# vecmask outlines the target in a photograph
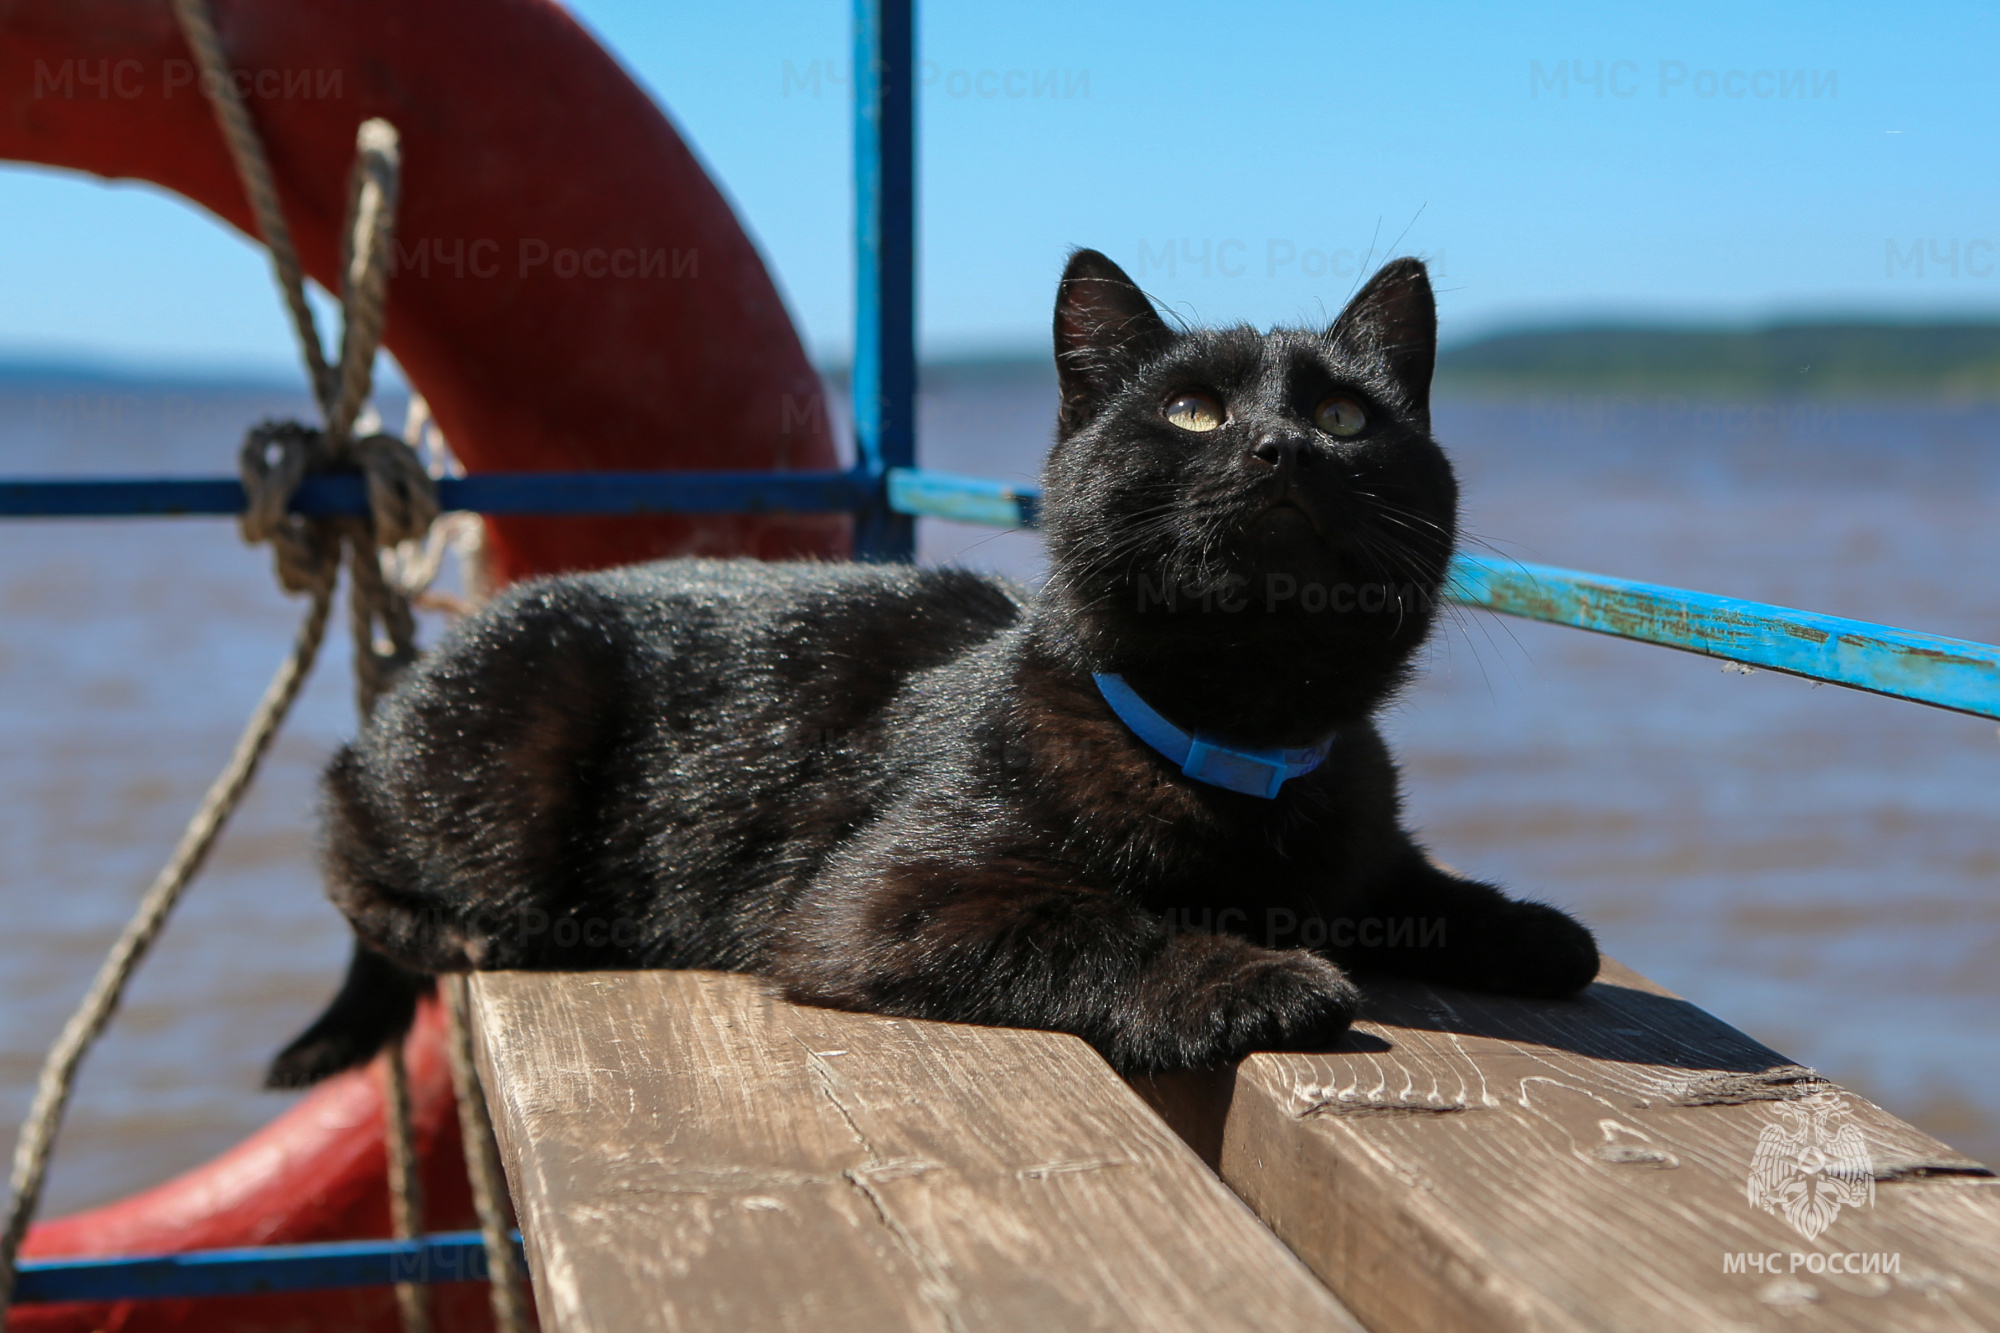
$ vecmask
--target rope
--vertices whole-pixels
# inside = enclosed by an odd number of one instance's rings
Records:
[[[259,764],[309,674],[323,638],[331,602],[331,585],[315,593],[288,655],[267,688],[225,768],[208,791],[170,860],[158,875],[98,971],[88,994],[68,1021],[44,1062],[32,1106],[17,1143],[10,1183],[12,1197],[4,1233],[0,1233],[0,1330],[13,1293],[19,1249],[39,1204],[54,1143],[82,1059],[114,1014],[128,983],[253,778]]]
[[[280,582],[288,592],[307,592],[312,599],[291,651],[268,687],[228,762],[202,802],[170,860],[158,875],[44,1062],[35,1097],[16,1148],[6,1229],[0,1236],[0,1311],[11,1297],[18,1250],[40,1201],[54,1142],[83,1058],[115,1013],[126,987],[239,802],[310,672],[324,638],[343,546],[351,553],[350,568],[375,574],[367,589],[357,580],[351,594],[357,625],[379,616],[389,628],[394,650],[385,654],[364,640],[356,649],[365,714],[393,678],[392,669],[414,656],[408,599],[382,579],[376,534],[406,541],[424,513],[436,510],[407,495],[378,519],[298,517],[285,511],[285,501],[304,476],[355,455],[367,471],[371,496],[408,488],[413,471],[419,492],[429,484],[413,454],[390,437],[376,436],[340,452],[327,448],[324,436],[293,423],[266,423],[250,431],[242,453],[242,478],[248,501],[241,525],[247,539],[272,543]]]
[[[464,974],[441,976],[447,1006],[449,1055],[468,1171],[488,1265],[490,1305],[497,1333],[525,1333],[528,1324],[520,1293],[521,1271],[510,1233],[507,1192],[489,1111],[474,1061],[470,1035],[469,980]]]
[[[305,298],[304,277],[278,198],[268,159],[235,85],[205,0],[172,0],[177,21],[201,71],[201,80],[243,185],[292,319],[317,402],[330,423],[333,419],[334,380],[323,351],[313,314]]]
[[[400,149],[397,131],[386,121],[372,118],[361,125],[357,135],[357,154],[351,175],[346,214],[352,224],[342,232],[341,303],[344,315],[339,373],[331,405],[324,403],[330,436],[345,440],[369,394],[375,351],[381,341],[388,281],[393,259],[393,223],[399,196]]]
[[[372,517],[340,519],[348,553],[350,622],[359,715],[364,725],[402,670],[416,659],[414,612],[410,593],[384,575],[384,554],[407,542],[422,540],[439,513],[434,484],[409,446],[391,436],[377,434],[351,443],[341,456],[361,468],[367,480]]]
[[[39,1204],[53,1147],[83,1058],[116,1011],[125,988],[236,807],[310,671],[324,637],[343,552],[350,571],[350,612],[359,713],[365,722],[402,669],[415,659],[413,589],[384,573],[399,546],[423,541],[438,515],[434,484],[409,446],[387,434],[351,435],[370,393],[374,359],[382,334],[400,178],[400,144],[394,126],[376,118],[361,125],[349,185],[341,260],[342,337],[337,366],[329,367],[305,290],[303,274],[262,144],[232,80],[206,0],[172,0],[176,17],[192,52],[288,308],[325,429],[269,421],[249,432],[239,462],[247,502],[240,525],[246,541],[270,543],[280,587],[312,598],[304,623],[227,764],[49,1054],[17,1145],[5,1233],[0,1233],[0,1333],[4,1333],[21,1244]],[[495,1323],[502,1333],[519,1333],[526,1325],[490,1116],[471,1061],[462,985],[448,985],[449,1046],[467,1162],[487,1251]],[[400,1238],[422,1233],[422,1201],[402,1051],[393,1047],[384,1054],[385,1137],[393,1229]],[[366,519],[296,517],[288,502],[305,475],[341,467],[357,467],[366,479],[371,514]],[[402,1282],[395,1287],[405,1333],[430,1333],[429,1309],[422,1286]]]
[[[387,1116],[386,1151],[392,1233],[396,1239],[412,1239],[422,1234],[424,1201],[414,1142],[407,1070],[400,1041],[391,1043],[382,1053],[383,1093]],[[394,1287],[404,1333],[430,1333],[431,1325],[428,1297],[424,1285],[414,1282],[397,1282]]]
[[[416,657],[411,597],[403,588],[383,577],[385,557],[404,543],[423,540],[437,511],[434,486],[412,450],[387,435],[372,435],[354,444],[369,485],[371,520],[346,520],[350,568],[350,604],[358,711],[364,725],[397,673]],[[392,1234],[399,1239],[414,1239],[424,1233],[424,1207],[402,1043],[398,1038],[383,1051],[385,1153]],[[427,1286],[399,1281],[394,1287],[403,1333],[432,1333]],[[386,650],[374,641],[372,625],[380,622],[388,636]],[[373,530],[358,530],[365,521]]]
[[[348,554],[350,622],[358,714],[364,725],[401,670],[417,657],[411,597],[383,576],[384,555],[407,542],[422,542],[438,514],[434,482],[409,446],[385,434],[349,439],[371,387],[372,370],[383,327],[400,177],[399,137],[388,122],[370,119],[360,127],[349,187],[341,260],[343,329],[338,375],[316,374],[327,427],[322,437],[291,423],[270,423],[253,432],[244,449],[244,469],[281,471],[287,478],[342,465],[360,468],[366,480],[370,514],[367,519],[303,520],[270,503],[246,505],[242,529],[247,540],[271,540],[281,584],[287,587],[336,575],[342,546]],[[385,1153],[392,1233],[401,1240],[424,1233],[422,1192],[402,1048],[398,1042],[383,1052]],[[228,96],[216,98],[217,113],[263,227],[266,200],[280,236],[284,234],[262,149],[227,81]],[[311,364],[319,349],[317,331],[301,298],[302,284],[288,238],[272,254]],[[394,1285],[403,1333],[430,1333],[428,1293],[420,1283],[404,1282]],[[216,44],[204,13],[189,28],[190,45]],[[176,0],[177,13],[201,10],[201,0]],[[273,444],[293,445],[272,458]]]
[[[489,1303],[497,1333],[525,1333],[528,1323],[520,1290],[523,1276],[511,1238],[508,1199],[489,1108],[472,1058],[464,978],[444,978],[448,1052],[466,1167],[488,1265]],[[483,555],[483,524],[476,514],[447,514],[431,524],[423,541],[384,546],[383,568],[387,582],[412,603],[423,598],[439,571],[447,545],[456,549],[465,581],[466,601],[450,609],[461,615],[483,600],[489,591]],[[422,396],[412,395],[403,435],[415,446],[428,446],[427,476],[462,475]],[[397,1159],[412,1159],[407,1100],[395,1106],[390,1145],[392,1199],[401,1191],[396,1175],[413,1180],[412,1168]],[[410,1319],[411,1298],[398,1286],[398,1299],[403,1303],[406,1333],[429,1333]],[[394,1046],[386,1054],[391,1079],[401,1072],[401,1050]],[[404,1235],[401,1209],[392,1208],[398,1236]]]
[[[422,541],[437,510],[433,483],[412,450],[392,437],[377,434],[336,447],[328,437],[294,422],[266,422],[250,432],[242,453],[245,478],[279,478],[294,488],[303,475],[340,466],[360,466],[367,481],[371,517],[304,518],[270,502],[267,489],[253,490],[240,524],[247,540],[271,542],[279,580],[288,590],[309,587],[330,598],[344,548],[350,572],[349,595],[359,716],[364,725],[402,667],[415,659],[414,618],[407,590],[383,576],[384,555],[403,544]],[[383,1051],[385,1140],[392,1233],[400,1240],[423,1234],[423,1203],[402,1047],[397,1041]],[[428,1293],[420,1282],[399,1282],[394,1287],[404,1333],[431,1333]],[[378,623],[387,637],[385,644],[374,641]]]
[[[278,201],[266,155],[231,81],[205,0],[174,0],[175,12],[200,66],[218,119],[286,298],[326,429],[322,434],[293,423],[267,423],[249,432],[239,462],[247,502],[240,526],[246,540],[270,542],[281,587],[312,599],[290,653],[267,688],[228,762],[205,796],[173,854],[145,895],[44,1062],[28,1117],[17,1142],[5,1230],[0,1233],[0,1331],[4,1329],[15,1283],[19,1250],[40,1202],[55,1141],[83,1059],[115,1013],[128,984],[244,794],[311,670],[324,637],[343,549],[350,555],[357,683],[364,718],[416,650],[408,598],[383,579],[381,547],[422,538],[437,512],[434,487],[408,446],[383,434],[355,441],[348,437],[368,393],[382,328],[400,167],[396,130],[385,121],[370,120],[358,132],[342,258],[342,343],[338,373],[328,367],[304,292],[303,275]],[[289,500],[306,474],[343,465],[358,466],[367,478],[370,518],[301,518],[288,513]],[[401,1159],[394,1209],[405,1224],[420,1225],[421,1202],[413,1166],[406,1080],[395,1078],[400,1061],[392,1057],[389,1089],[390,1152]],[[403,1302],[408,1333],[426,1333],[428,1321],[420,1300]],[[376,645],[375,626],[382,627],[387,645]]]
[[[372,120],[361,126],[349,192],[349,217],[341,259],[344,322],[339,373],[327,367],[311,311],[304,298],[303,273],[278,201],[267,156],[232,81],[205,0],[173,0],[176,16],[200,67],[217,119],[274,264],[334,447],[342,446],[368,393],[368,379],[381,333],[400,168],[396,131],[384,121]],[[374,517],[373,546],[346,533],[358,709],[364,719],[415,654],[411,598],[384,577],[380,549],[423,536],[437,513],[435,491],[405,445],[379,434],[358,442]],[[514,1281],[513,1252],[504,1235],[487,1243],[497,1320],[504,1304],[515,1312],[513,1323],[500,1322],[504,1331],[522,1327]],[[470,1113],[461,1089],[460,1114],[465,1117],[468,1170],[477,1173],[475,1139],[491,1144],[492,1132],[482,1097]],[[391,1156],[411,1152],[407,1107],[390,1104],[387,1128]],[[275,544],[281,581],[302,576],[286,570],[306,560]],[[393,1211],[413,1219],[422,1211],[413,1199],[399,1198]],[[400,471],[395,482],[377,480]]]

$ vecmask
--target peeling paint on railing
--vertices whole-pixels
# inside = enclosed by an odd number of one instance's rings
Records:
[[[2000,719],[2000,648],[1767,604],[1551,567],[1462,556],[1455,564],[1445,598],[1453,602],[1688,651],[1988,718]]]

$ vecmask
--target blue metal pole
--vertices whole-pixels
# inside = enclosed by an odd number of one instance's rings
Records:
[[[431,1283],[486,1281],[487,1265],[483,1242],[478,1232],[438,1233],[412,1240],[365,1240],[189,1252],[169,1255],[34,1259],[20,1263],[14,1299],[17,1305],[145,1299],[193,1298],[386,1285],[411,1281]],[[512,1237],[519,1253],[520,1236]]]
[[[867,476],[847,471],[753,472],[692,472],[483,474],[437,482],[441,507],[490,514],[602,514],[818,512],[852,510],[873,495]],[[235,478],[0,478],[0,518],[56,518],[238,514],[246,505],[242,486]],[[293,497],[291,511],[308,515],[367,514],[366,486],[358,473],[307,476]]]
[[[1456,560],[1443,598],[1448,601],[1720,658],[2000,721],[2000,648],[1773,605],[1545,566],[1462,556]]]
[[[855,513],[855,558],[866,560],[911,560],[915,552],[914,520],[889,506],[887,484],[889,470],[915,466],[915,141],[913,0],[855,0],[853,79],[854,94],[857,318],[851,387],[855,414],[858,462],[879,488],[869,504]]]

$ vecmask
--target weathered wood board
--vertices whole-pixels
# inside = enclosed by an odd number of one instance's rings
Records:
[[[955,1330],[1343,1330],[1361,1328],[1314,1277],[1083,1042],[1056,1034],[921,1023],[798,1007],[774,1000],[752,978],[712,973],[477,974],[472,989],[482,1073],[527,1245],[542,1326],[560,1332],[657,1330]]]
[[[2000,1330],[2000,1183],[1981,1167],[1860,1098],[1834,1090],[1722,1022],[1614,963],[1578,1001],[1524,1002],[1398,984],[1371,988],[1369,1016],[1334,1053],[1253,1056],[1234,1071],[1134,1083],[1375,1333],[1538,1330]],[[1838,1163],[1855,1140],[1812,1137],[1812,1123],[1856,1126],[1867,1157],[1850,1185],[1805,1168]],[[1801,1226],[1751,1201],[1751,1174],[1769,1129],[1765,1181],[1790,1195]]]

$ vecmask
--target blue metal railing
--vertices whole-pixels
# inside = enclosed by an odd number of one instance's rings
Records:
[[[1975,715],[2000,719],[2000,648],[1710,594],[1543,566],[1460,557],[1444,595],[1457,603],[1681,649]],[[494,514],[621,515],[668,512],[849,511],[874,503],[904,520],[930,517],[1002,527],[1035,527],[1041,495],[1033,487],[912,468],[893,468],[881,483],[865,472],[495,474],[440,482],[443,506]],[[218,479],[0,481],[0,517],[62,517],[237,513],[245,500],[236,480]],[[294,499],[294,510],[310,514],[365,514],[366,499],[359,476],[310,477]]]
[[[853,388],[858,463],[847,471],[492,474],[440,481],[442,507],[498,515],[586,516],[734,512],[848,512],[856,515],[855,554],[864,559],[912,559],[915,517],[930,517],[1002,527],[1035,527],[1041,498],[1037,489],[916,468],[914,49],[912,0],[855,0],[855,144],[857,295]],[[1448,601],[1699,653],[1988,718],[2000,719],[2000,648],[1774,606],[1561,569],[1461,556],[1444,593]],[[246,1248],[176,1255],[27,1261],[22,1264],[15,1299],[20,1303],[227,1295],[419,1281],[484,1280],[486,1263],[476,1233],[447,1233],[420,1239]],[[0,479],[0,519],[236,514],[244,508],[243,488],[232,478]],[[364,486],[358,475],[308,477],[294,498],[292,509],[310,515],[366,513]]]
[[[577,473],[486,474],[438,481],[440,506],[492,515],[595,516],[714,512],[850,512],[878,505],[905,521],[923,515],[1002,526],[1033,526],[1039,497],[1035,489],[899,466],[880,480],[869,471]],[[247,501],[240,483],[231,477],[205,478],[38,478],[0,479],[0,518],[149,517],[239,514]],[[359,474],[307,476],[289,507],[303,515],[365,515],[368,511],[364,484]]]
[[[470,510],[484,514],[601,516],[675,513],[856,511],[873,504],[886,485],[861,468],[852,471],[496,474],[442,479],[438,484],[440,504],[447,510]],[[0,517],[128,517],[238,514],[245,506],[245,494],[237,479],[219,478],[87,479],[0,479]],[[357,474],[307,476],[292,500],[291,510],[306,515],[367,514],[365,484]]]
[[[2000,648],[1762,603],[1545,566],[1459,556],[1444,594],[1447,601],[1706,655],[1986,718],[2000,719]]]
[[[487,1262],[480,1232],[438,1233],[415,1240],[367,1240],[201,1251],[167,1255],[72,1258],[22,1261],[18,1268],[15,1304],[30,1304],[245,1295],[410,1282],[434,1283],[487,1280]],[[517,1252],[522,1239],[515,1233]]]

